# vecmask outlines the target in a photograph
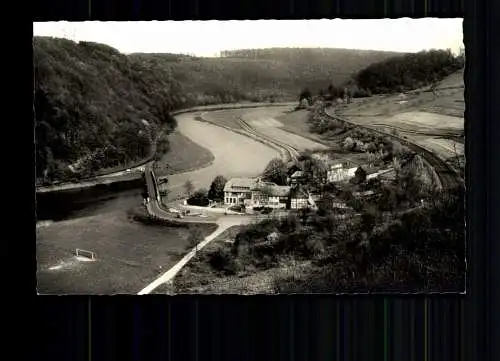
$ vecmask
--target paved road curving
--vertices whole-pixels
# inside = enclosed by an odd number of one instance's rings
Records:
[[[162,206],[159,194],[158,183],[151,163],[145,166],[145,178],[149,197],[149,201],[146,206],[149,214],[157,218],[175,221],[185,223],[215,223],[219,227],[189,252],[174,266],[159,277],[154,280],[138,293],[140,295],[148,294],[154,291],[158,287],[163,284],[171,281],[180,270],[195,256],[196,252],[200,250],[227,229],[233,226],[248,224],[269,217],[265,216],[237,215],[213,215],[206,218],[192,217],[187,216],[179,219],[169,212]],[[253,128],[240,118],[243,128],[243,132],[225,129],[232,132],[234,136],[238,135],[243,135],[252,139],[260,138],[267,146],[282,150],[281,156],[289,159],[293,159],[299,154],[297,149],[254,130]],[[173,182],[174,187],[181,186],[180,182],[175,180],[167,186],[171,191]],[[214,154],[215,158],[213,162],[217,162],[217,154]],[[170,176],[169,179],[175,178],[175,176]],[[223,153],[218,155],[223,157]],[[206,213],[210,213],[208,209]]]

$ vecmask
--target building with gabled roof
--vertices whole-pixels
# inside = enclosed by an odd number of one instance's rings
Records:
[[[337,163],[330,166],[327,172],[327,181],[331,183],[340,182],[348,180],[354,177],[356,170],[360,167],[352,167],[348,168],[345,164],[341,163]]]
[[[279,186],[274,183],[264,181],[259,178],[232,178],[226,182],[224,189],[224,202],[226,206],[239,205],[244,205],[250,207],[286,208],[290,191],[290,186]]]

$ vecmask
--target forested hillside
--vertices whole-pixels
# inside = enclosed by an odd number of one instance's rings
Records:
[[[462,56],[455,56],[450,50],[431,50],[397,56],[370,65],[358,72],[354,77],[355,82],[358,88],[366,90],[370,93],[376,94],[407,91],[434,84],[439,81],[463,68],[465,60]]]
[[[125,55],[107,45],[84,42],[77,43],[65,39],[34,37],[33,56],[35,76],[35,92],[36,174],[39,182],[51,183],[56,180],[67,180],[90,176],[100,170],[126,166],[151,154],[152,143],[162,128],[169,132],[175,128],[175,120],[168,115],[171,110],[198,105],[251,101],[296,100],[302,88],[307,87],[316,90],[329,83],[342,84],[355,72],[375,61],[387,59],[395,53],[334,49],[274,49],[227,52],[220,58],[199,58],[174,54],[139,54]],[[168,146],[163,138],[163,150]]]
[[[125,164],[148,155],[152,139],[156,137],[160,127],[165,126],[167,131],[174,129],[176,120],[169,116],[168,110],[179,106],[177,84],[167,76],[158,76],[152,69],[141,66],[111,47],[93,43],[75,43],[66,39],[34,38],[35,100],[36,170],[37,178],[49,181],[71,178],[72,173],[76,176],[88,176],[92,171],[121,164]]]
[[[224,51],[221,58],[202,58],[182,56],[175,57],[170,54],[131,54],[132,58],[139,60],[144,64],[151,64],[171,72],[182,85],[184,100],[190,104],[241,101],[239,100],[266,101],[295,100],[304,86],[314,92],[331,83],[340,86],[350,79],[354,73],[364,68],[373,62],[383,61],[401,53],[364,50],[289,48],[272,48],[270,49],[259,49]]]

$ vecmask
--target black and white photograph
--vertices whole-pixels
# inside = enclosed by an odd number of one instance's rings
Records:
[[[36,192],[36,233],[37,291],[38,295],[264,294],[396,294],[465,293],[467,277],[465,199],[464,67],[466,62],[461,18],[392,19],[252,20],[243,21],[33,22],[33,83]]]

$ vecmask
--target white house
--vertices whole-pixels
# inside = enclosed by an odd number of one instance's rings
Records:
[[[290,191],[290,186],[279,186],[271,182],[267,182],[263,181],[259,178],[231,178],[226,184],[224,188],[224,202],[226,206],[230,206],[240,204],[250,207],[286,208]]]
[[[331,165],[327,172],[327,180],[331,183],[345,181],[350,179],[353,178],[358,167],[347,168],[347,167],[340,163],[338,164]]]
[[[228,206],[240,204],[244,204],[252,199],[252,190],[255,186],[255,179],[249,178],[232,178],[226,182],[224,189],[224,203]]]

